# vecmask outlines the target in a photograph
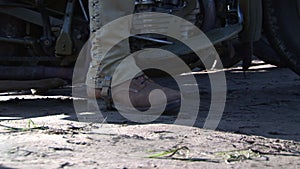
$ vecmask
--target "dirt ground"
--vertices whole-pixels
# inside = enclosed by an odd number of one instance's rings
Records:
[[[174,125],[172,123],[176,117],[163,117],[150,124],[135,124],[121,117],[115,112],[107,112],[110,116],[106,119],[108,123],[87,123],[79,122],[75,113],[71,96],[71,91],[69,87],[49,91],[42,96],[37,95],[1,94],[0,100],[0,168],[118,168],[122,169],[141,168],[300,168],[300,78],[288,69],[275,67],[257,62],[245,76],[240,67],[233,68],[226,71],[227,84],[228,90],[226,107],[217,131],[202,129],[203,123],[207,115],[205,111],[209,108],[210,95],[208,78],[205,72],[195,73],[201,93],[201,112],[194,127]],[[171,79],[157,78],[158,82],[164,84],[173,84]]]

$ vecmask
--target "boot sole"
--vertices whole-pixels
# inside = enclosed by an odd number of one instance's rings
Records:
[[[175,101],[168,102],[162,115],[169,116],[173,116],[178,114],[180,110],[181,102],[181,100],[179,99],[177,100],[173,100]],[[132,107],[122,106],[118,106],[119,109],[116,109],[115,105],[113,105],[113,108],[122,113],[134,114],[133,112],[137,111],[145,112],[149,110],[151,108],[149,107]],[[151,112],[146,112],[148,113],[144,115],[158,115],[159,111],[162,109],[162,105],[158,105],[160,106],[153,106],[151,110]]]

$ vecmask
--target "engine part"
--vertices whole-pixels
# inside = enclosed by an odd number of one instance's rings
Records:
[[[201,30],[204,32],[206,32],[214,28],[216,23],[216,5],[214,0],[203,0],[201,1],[203,5],[204,15],[203,24],[202,22]]]
[[[69,0],[67,4],[67,5],[65,13],[64,23],[61,31],[60,34],[57,39],[55,49],[55,54],[58,56],[67,56],[72,55],[73,51],[73,44],[71,34],[72,19],[74,10],[75,0]]]

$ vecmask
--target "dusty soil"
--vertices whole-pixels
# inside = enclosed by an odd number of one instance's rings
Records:
[[[257,63],[245,76],[239,67],[226,70],[228,93],[226,107],[217,131],[202,129],[207,113],[198,113],[200,114],[194,127],[171,125],[176,117],[164,117],[159,119],[151,124],[135,124],[121,117],[115,112],[107,112],[107,123],[87,123],[79,122],[74,111],[70,88],[52,90],[42,96],[2,94],[0,98],[0,168],[122,168],[268,168],[300,168],[300,89],[300,78],[286,68],[274,68],[269,65]],[[208,110],[210,96],[209,85],[206,73],[195,73],[201,90],[201,112]],[[172,79],[156,79],[163,84],[172,85]]]

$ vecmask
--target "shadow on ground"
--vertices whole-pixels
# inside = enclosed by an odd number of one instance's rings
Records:
[[[221,121],[219,125],[218,130],[230,132],[269,137],[270,138],[276,138],[300,141],[300,82],[300,78],[287,69],[268,68],[268,65],[259,65],[248,72],[244,75],[240,68],[236,68],[226,71],[228,93],[226,107]],[[17,95],[13,96],[0,96],[0,120],[27,119],[37,117],[59,115],[63,114],[68,116],[67,120],[74,121],[78,120],[73,105],[73,101],[69,97],[72,89],[66,89],[62,90],[53,90],[46,94],[50,97],[28,96],[21,96]],[[200,91],[201,99],[200,112],[195,126],[202,127],[206,119],[210,104],[210,84],[207,74],[203,73],[195,73]],[[108,116],[107,121],[111,123],[122,124],[133,124],[115,112],[105,112]],[[176,117],[162,117],[154,123],[164,123],[169,124],[173,123]],[[155,80],[164,85],[170,86],[175,85],[171,79],[159,78]]]

